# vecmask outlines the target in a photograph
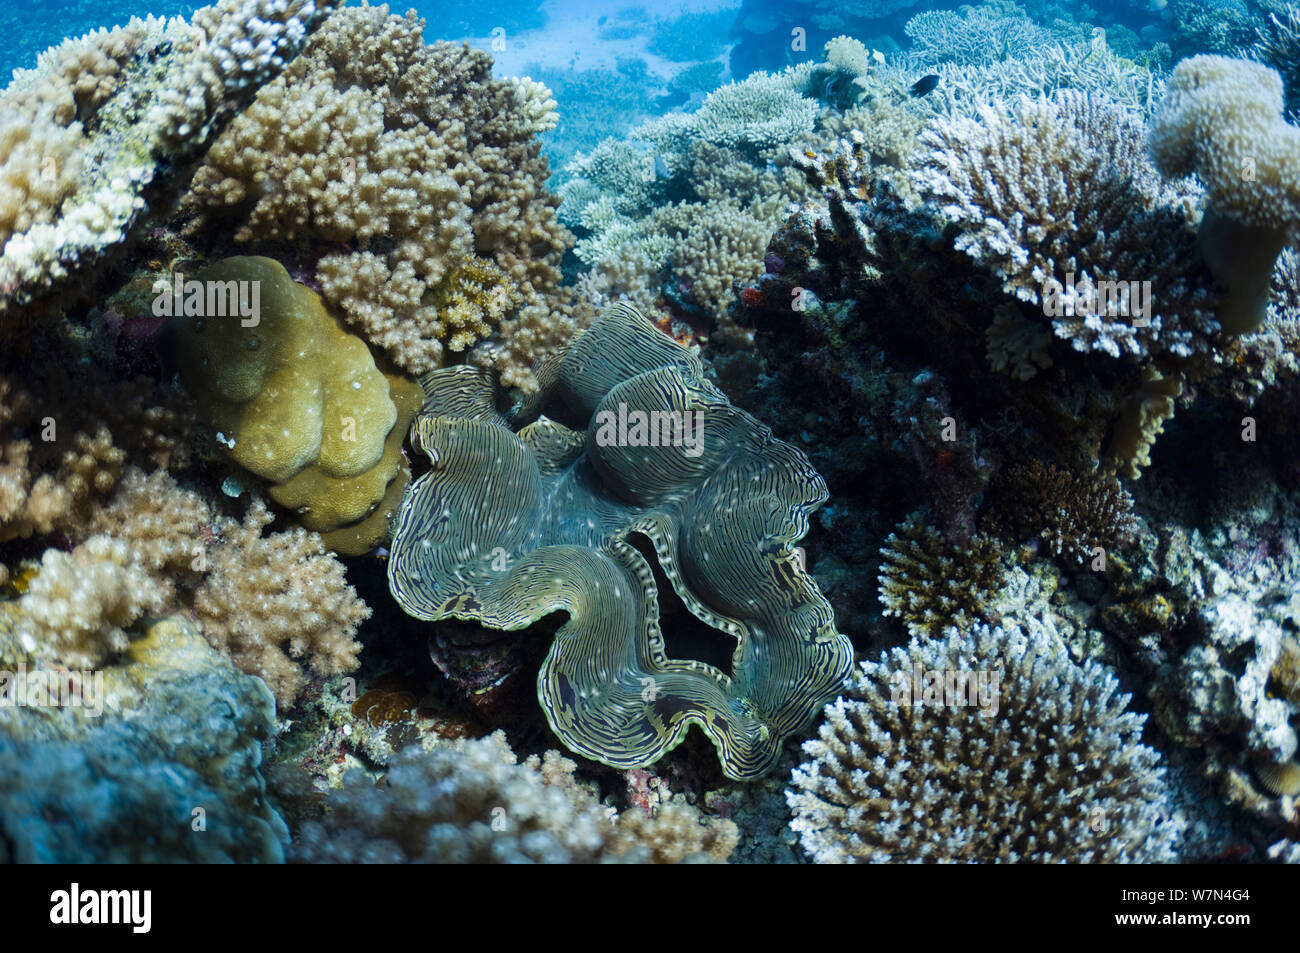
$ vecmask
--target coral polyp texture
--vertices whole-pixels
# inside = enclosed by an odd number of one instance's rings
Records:
[[[805,458],[706,382],[699,361],[627,306],[612,306],[541,374],[544,385],[530,420],[507,421],[495,410],[493,382],[481,370],[464,367],[435,372],[423,381],[428,397],[413,427],[413,442],[429,456],[434,468],[414,481],[399,513],[389,563],[390,591],[407,612],[425,620],[464,619],[506,631],[519,630],[554,612],[567,613],[538,674],[538,693],[546,718],[567,749],[610,765],[632,768],[651,764],[681,742],[694,723],[713,740],[727,776],[753,779],[774,767],[785,738],[802,728],[846,676],[852,657],[848,640],[837,632],[830,608],[793,551],[825,494],[824,484]],[[729,647],[718,664],[669,657],[660,623],[662,600],[652,562],[694,619]]]
[[[1150,134],[1151,152],[1160,171],[1171,178],[1195,174],[1205,185],[1209,203],[1199,236],[1199,247],[1215,276],[1230,291],[1219,311],[1224,329],[1236,334],[1257,329],[1265,318],[1274,263],[1289,237],[1300,225],[1300,129],[1283,119],[1283,84],[1278,72],[1262,64],[1206,54],[1180,62],[1171,75],[1167,94]]]
[[[187,198],[197,239],[210,226],[233,230],[235,241],[255,249],[262,243],[284,239],[310,243],[322,293],[364,337],[408,373],[423,374],[484,340],[506,341],[479,359],[499,363],[512,382],[529,388],[531,361],[558,347],[574,329],[556,293],[560,260],[571,241],[545,188],[547,169],[536,134],[552,123],[554,102],[538,82],[493,79],[490,56],[461,43],[423,43],[424,22],[413,14],[389,16],[388,7],[363,5],[333,15],[279,80],[267,86],[210,149]]]
[[[1127,711],[1129,696],[1119,692],[1115,678],[1093,663],[1075,665],[1056,638],[1041,627],[980,628],[964,632],[952,628],[944,638],[912,642],[860,667],[846,696],[829,705],[817,738],[803,745],[809,760],[795,770],[788,798],[803,845],[818,862],[1093,863],[1172,861],[1183,820],[1175,810],[1159,754],[1139,741],[1145,717]]]
[[[146,209],[146,189],[156,199],[169,170],[197,154],[264,83],[279,73],[335,3],[325,0],[223,0],[196,12],[191,22],[150,17],[111,31],[100,30],[45,52],[33,70],[18,71],[0,103],[0,310],[31,299],[121,242]]]

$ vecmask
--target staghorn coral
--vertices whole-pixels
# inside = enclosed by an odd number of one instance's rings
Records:
[[[307,863],[355,862],[370,863],[635,863],[724,862],[738,840],[735,825],[725,819],[704,827],[697,810],[677,803],[664,807],[653,819],[636,809],[615,817],[572,779],[575,764],[553,752],[518,763],[500,731],[486,738],[442,746],[430,752],[412,744],[391,758],[381,787],[358,772],[346,776],[342,789],[326,798],[327,814],[320,820],[307,820],[295,840],[289,859]]]
[[[717,747],[725,774],[736,779],[760,776],[778,760],[782,739],[802,725],[842,679],[850,662],[849,642],[835,631],[829,606],[797,562],[792,549],[824,495],[824,485],[801,453],[782,443],[703,380],[699,360],[628,308],[612,305],[545,373],[538,416],[516,433],[493,408],[493,386],[483,371],[453,367],[426,377],[427,404],[415,422],[412,440],[439,465],[413,483],[399,514],[388,566],[390,591],[408,613],[431,622],[454,617],[513,632],[561,609],[570,617],[556,634],[538,677],[538,698],[553,730],[570,750],[615,766],[636,767],[656,762],[698,723]],[[652,572],[656,563],[685,607],[677,625],[706,627],[709,644],[720,642],[718,664],[669,658],[659,620],[661,598]],[[655,416],[655,443],[646,431],[621,433],[613,421],[627,409]],[[653,563],[633,545],[633,536],[653,544]],[[680,432],[675,439],[657,430],[675,415]]]
[[[951,625],[966,628],[986,616],[993,597],[1004,584],[1003,550],[993,538],[978,534],[964,542],[950,542],[938,531],[922,522],[919,514],[912,514],[891,533],[880,550],[882,558],[878,582],[883,614],[900,618],[914,637],[938,636]]]
[[[314,292],[294,282],[280,263],[260,257],[235,257],[201,269],[194,277],[200,288],[258,286],[256,316],[240,319],[224,298],[214,312],[212,300],[201,302],[196,315],[186,303],[185,314],[172,316],[163,330],[162,345],[203,415],[236,462],[269,482],[272,499],[293,511],[306,528],[326,532],[345,530],[367,521],[402,477],[401,443],[419,392],[411,381],[379,371],[364,341],[347,332]],[[386,519],[351,540],[345,551],[355,555],[369,550],[386,536]]]
[[[126,27],[70,40],[41,56],[34,71],[17,71],[0,105],[0,312],[14,302],[23,303],[101,259],[105,251],[121,243],[146,208],[145,194],[164,199],[170,169],[179,167],[207,143],[260,85],[280,71],[333,2],[308,0],[222,0],[196,12],[191,22],[133,19]]]
[[[1208,206],[1196,241],[1215,278],[1229,290],[1217,312],[1225,332],[1238,334],[1258,328],[1266,315],[1273,267],[1290,233],[1300,227],[1300,129],[1283,120],[1283,86],[1278,73],[1263,64],[1204,54],[1184,60],[1176,66],[1150,136],[1151,154],[1161,173],[1172,178],[1195,174],[1205,184]]]
[[[360,645],[353,639],[358,625],[372,614],[345,580],[343,566],[327,552],[318,535],[299,528],[262,537],[262,530],[273,520],[264,503],[256,501],[240,524],[229,520],[221,529],[221,540],[209,556],[205,578],[194,594],[194,611],[208,640],[243,671],[260,676],[270,687],[282,709],[290,707],[307,678],[298,660],[305,660],[315,674],[339,674],[355,668]]]
[[[1139,117],[1099,97],[1066,92],[1035,100],[1020,96],[1007,111],[981,106],[977,118],[959,117],[934,122],[922,136],[926,151],[912,174],[919,191],[962,229],[955,246],[999,275],[1006,291],[1049,312],[1056,336],[1069,340],[1076,350],[1135,357],[1167,351],[1183,358],[1209,347],[1209,335],[1218,329],[1209,294],[1186,271],[1195,241],[1175,192],[1161,189],[1143,154],[1144,127]],[[1069,297],[1073,290],[1110,282],[1123,289],[1136,280],[1157,289],[1145,327],[1124,303],[1108,299],[1095,308]]]
[[[0,777],[0,863],[175,863],[283,862],[289,830],[267,800],[261,768],[263,740],[272,733],[274,702],[263,684],[238,672],[206,643],[191,622],[176,616],[153,623],[129,648],[122,663],[102,671],[102,716],[96,718],[82,708],[0,707],[0,754],[8,766]]]
[[[1265,63],[1279,72],[1284,80],[1288,113],[1295,113],[1300,103],[1300,7],[1287,3],[1282,17],[1276,12],[1270,12],[1265,26],[1256,28],[1257,39],[1249,51],[1252,57]]]
[[[1073,664],[1047,628],[1010,626],[1005,629],[950,630],[944,639],[914,641],[861,666],[847,696],[828,706],[818,738],[803,745],[809,760],[795,770],[788,798],[803,845],[817,862],[944,862],[1045,863],[1168,862],[1174,860],[1184,821],[1174,811],[1159,754],[1139,742],[1145,717],[1126,711],[1130,696],[1120,693],[1115,678],[1095,663]],[[944,697],[944,683],[953,672],[991,673],[999,678],[990,696]],[[923,698],[912,695],[916,667],[924,676]]]
[[[209,224],[232,223],[236,241],[251,244],[282,238],[311,243],[322,292],[362,334],[408,373],[423,374],[485,337],[504,336],[516,327],[504,319],[522,306],[557,305],[558,264],[572,238],[555,217],[555,202],[545,190],[546,166],[535,132],[551,123],[553,102],[540,84],[492,79],[488,54],[443,41],[426,47],[421,37],[425,23],[412,12],[404,18],[389,15],[387,6],[362,6],[334,14],[280,79],[270,84],[212,147],[188,197],[196,235]],[[518,342],[494,353],[525,360],[513,375],[534,387],[527,370],[537,355]],[[575,327],[558,306],[553,320],[571,333]]]

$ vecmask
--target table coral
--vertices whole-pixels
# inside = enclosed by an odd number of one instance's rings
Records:
[[[1172,862],[1184,821],[1174,811],[1159,754],[1139,742],[1145,717],[1126,711],[1130,696],[1120,693],[1115,678],[1097,664],[1074,665],[1047,628],[950,630],[944,640],[916,640],[860,667],[848,695],[829,706],[818,737],[803,746],[810,759],[794,772],[788,798],[803,845],[818,862],[1074,862]],[[1000,677],[988,699],[931,693],[934,672],[942,683],[956,672],[991,673]],[[911,697],[916,665],[927,685],[923,699]]]
[[[390,589],[408,614],[431,621],[456,617],[514,631],[556,611],[568,612],[538,675],[538,695],[553,730],[570,750],[621,768],[649,765],[681,742],[693,722],[714,741],[727,776],[745,779],[763,774],[779,759],[783,738],[800,728],[847,674],[852,650],[835,628],[829,606],[796,559],[792,548],[825,496],[824,484],[799,451],[773,439],[768,429],[732,405],[703,379],[700,361],[628,308],[614,305],[544,372],[538,417],[516,432],[494,411],[491,380],[474,368],[449,368],[426,377],[427,401],[413,428],[413,440],[436,465],[414,482],[399,514],[389,564]],[[673,592],[713,637],[728,636],[726,671],[702,661],[669,659],[652,566],[632,541],[646,539]],[[680,440],[674,445],[610,437],[606,412],[617,415],[621,406],[669,420],[676,414],[696,414],[696,452]]]
[[[1300,226],[1300,130],[1283,119],[1283,85],[1278,73],[1263,64],[1204,54],[1179,62],[1170,79],[1168,92],[1150,134],[1151,153],[1162,174],[1174,178],[1196,174],[1206,187],[1209,204],[1198,237],[1198,245],[1216,278],[1229,292],[1218,311],[1224,330],[1237,334],[1256,329],[1265,319],[1274,264],[1290,233]]]
[[[235,257],[201,269],[192,280],[224,286],[237,282],[258,284],[260,313],[251,327],[236,316],[174,315],[163,330],[162,345],[200,409],[236,462],[269,482],[272,499],[293,511],[305,527],[328,533],[365,521],[382,502],[402,469],[401,442],[414,405],[415,386],[401,377],[381,373],[364,341],[346,331],[315,293],[293,281],[280,263],[260,257]],[[386,535],[386,522],[347,548],[354,554],[367,551]]]

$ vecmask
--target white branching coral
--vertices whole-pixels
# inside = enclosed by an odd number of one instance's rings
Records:
[[[523,121],[528,128],[537,133],[545,132],[555,128],[559,122],[558,105],[551,90],[542,83],[525,76],[508,80],[514,88],[519,101]]]
[[[828,706],[818,737],[803,746],[810,759],[794,771],[788,798],[803,845],[818,862],[1172,862],[1184,821],[1174,809],[1158,753],[1139,742],[1145,716],[1126,711],[1130,696],[1120,693],[1114,676],[1094,662],[1076,666],[1050,630],[1033,624],[1028,628],[952,630],[940,640],[916,640],[862,666],[845,697]]]
[[[1162,350],[1184,357],[1209,347],[1208,336],[1218,329],[1208,292],[1190,276],[1187,261],[1194,258],[1194,234],[1189,227],[1184,195],[1161,186],[1144,153],[1145,127],[1139,116],[1100,97],[1065,91],[1048,98],[1020,97],[1004,107],[980,106],[978,115],[936,120],[922,136],[925,150],[912,174],[918,190],[963,230],[954,244],[1003,279],[1004,290],[1051,313],[1054,330],[1077,350],[1138,357]]]

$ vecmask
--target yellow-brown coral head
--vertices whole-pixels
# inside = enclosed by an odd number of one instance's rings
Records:
[[[1229,292],[1220,309],[1219,320],[1225,332],[1239,334],[1258,328],[1265,316],[1272,268],[1289,232],[1300,226],[1300,129],[1283,120],[1283,84],[1277,72],[1259,63],[1203,54],[1180,62],[1171,76],[1167,94],[1150,134],[1150,150],[1162,174],[1174,178],[1196,174],[1207,188],[1209,204],[1199,238],[1200,248],[1215,277]]]
[[[317,294],[295,282],[278,262],[264,257],[232,257],[176,281],[172,312],[161,338],[164,353],[199,406],[200,413],[236,462],[271,483],[270,496],[296,513],[307,528],[327,533],[371,518],[402,471],[401,444],[418,389],[409,381],[380,372],[365,342],[346,331]],[[342,552],[366,551],[385,535],[386,521],[373,521],[373,532],[351,535],[336,547]],[[399,415],[398,403],[409,408]]]

